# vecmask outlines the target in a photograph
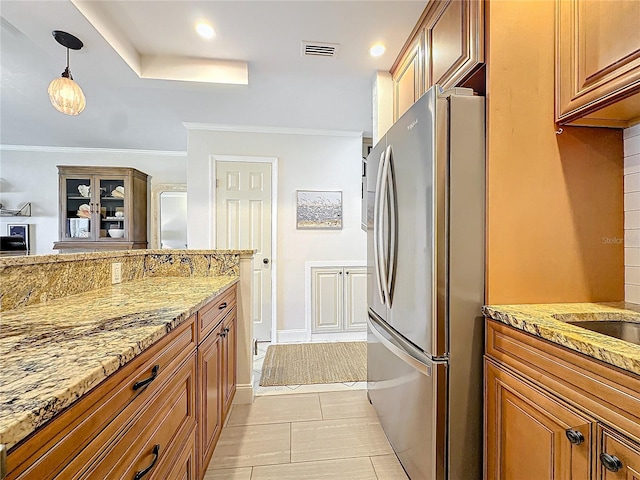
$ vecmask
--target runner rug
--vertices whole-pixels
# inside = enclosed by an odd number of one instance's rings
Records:
[[[261,386],[299,385],[366,381],[367,367],[366,342],[338,342],[336,343],[310,343],[275,345],[269,346],[266,353],[260,382]]]

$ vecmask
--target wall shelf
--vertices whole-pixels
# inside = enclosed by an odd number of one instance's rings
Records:
[[[11,216],[18,216],[31,217],[31,202],[28,202],[21,208],[17,210],[8,209],[4,208],[0,202],[0,216],[6,217]]]

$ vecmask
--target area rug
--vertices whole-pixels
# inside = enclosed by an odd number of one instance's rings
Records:
[[[260,386],[300,385],[351,382],[366,381],[367,368],[366,347],[366,342],[341,342],[337,343],[312,343],[273,345],[268,347],[263,365]]]

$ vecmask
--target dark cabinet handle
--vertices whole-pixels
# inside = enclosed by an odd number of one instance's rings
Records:
[[[616,472],[623,468],[622,462],[615,456],[604,452],[600,454],[600,459],[602,463],[606,469],[612,472]]]
[[[158,374],[160,366],[158,365],[154,365],[152,369],[152,373],[151,377],[148,378],[134,383],[133,388],[134,392],[135,391],[146,386],[152,382],[153,381],[154,381]]]
[[[153,449],[151,453],[155,456],[152,462],[149,466],[142,470],[135,473],[134,480],[138,480],[142,479],[145,475],[151,471],[155,465],[158,459],[160,450],[160,445],[156,444]]]
[[[219,333],[218,334],[219,336],[223,338],[226,337],[226,333],[225,330],[223,330]]]
[[[227,306],[227,302],[224,302],[218,306],[219,310],[222,310],[226,308]]]
[[[230,330],[229,328],[225,327],[223,330],[223,331],[226,335]]]
[[[584,437],[582,433],[576,430],[572,429],[567,429],[565,433],[567,437],[571,444],[575,445],[579,445],[585,441]]]

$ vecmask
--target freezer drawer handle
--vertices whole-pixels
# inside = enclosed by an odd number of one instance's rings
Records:
[[[431,376],[431,366],[425,364],[414,357],[401,348],[397,346],[391,341],[383,336],[377,329],[369,319],[369,324],[370,330],[379,341],[390,351],[406,363],[426,376]]]

